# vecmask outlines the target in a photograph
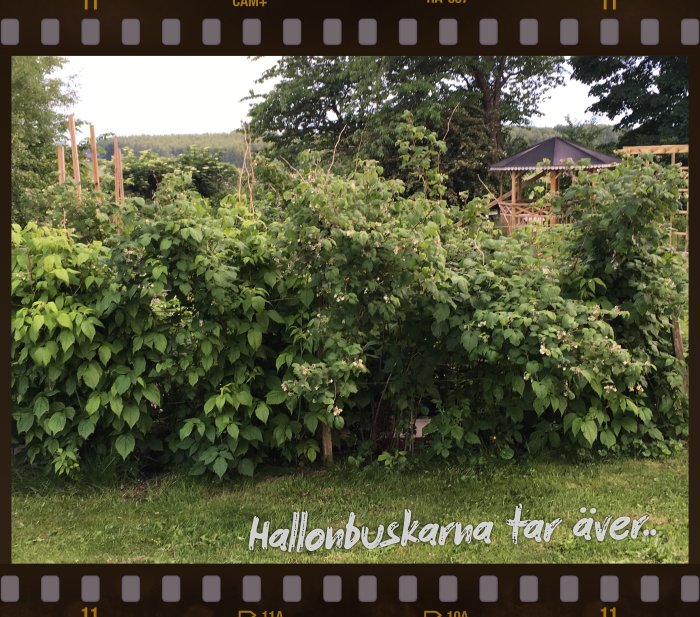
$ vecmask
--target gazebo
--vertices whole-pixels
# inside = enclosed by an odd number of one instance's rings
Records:
[[[597,152],[561,138],[554,137],[534,145],[524,151],[495,163],[490,167],[491,171],[501,173],[511,172],[511,190],[504,193],[501,180],[501,195],[491,202],[490,207],[497,206],[504,221],[507,232],[522,224],[533,222],[540,222],[551,224],[558,222],[558,217],[553,214],[549,205],[535,205],[523,199],[523,188],[541,178],[547,176],[550,184],[550,190],[553,195],[557,194],[561,172],[571,170],[586,170],[610,167],[619,163],[620,159],[604,153]],[[585,163],[579,164],[585,159]]]

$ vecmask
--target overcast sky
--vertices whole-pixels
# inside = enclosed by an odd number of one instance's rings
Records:
[[[253,82],[275,62],[274,56],[253,61],[245,57],[184,56],[138,57],[70,56],[60,76],[73,75],[79,100],[72,111],[80,119],[94,124],[97,134],[111,132],[117,135],[228,132],[238,129],[246,119],[250,102],[241,100],[253,88],[260,92],[260,87]],[[595,100],[588,98],[588,87],[573,80],[551,91],[551,97],[541,105],[543,116],[532,119],[535,126],[551,126],[564,123],[567,113],[573,120],[585,120],[593,117],[585,110]]]

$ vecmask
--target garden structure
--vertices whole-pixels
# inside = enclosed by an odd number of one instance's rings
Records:
[[[511,190],[504,192],[502,179],[500,185],[500,195],[489,204],[491,208],[498,207],[507,234],[518,226],[534,222],[549,224],[561,223],[563,217],[554,213],[550,203],[534,203],[525,199],[524,188],[542,178],[547,178],[552,195],[557,194],[561,173],[579,170],[592,170],[614,166],[619,163],[619,159],[608,154],[597,152],[561,138],[554,137],[534,145],[527,149],[492,165],[489,170],[500,174],[511,173]]]
[[[680,209],[671,216],[669,228],[669,239],[671,247],[687,254],[689,245],[688,222],[689,196],[688,185],[681,191],[684,198]],[[688,144],[674,145],[632,146],[623,147],[620,151],[631,155],[644,154],[663,155],[670,156],[671,165],[677,164],[677,155],[681,155],[681,172],[687,181],[689,172],[689,148]]]

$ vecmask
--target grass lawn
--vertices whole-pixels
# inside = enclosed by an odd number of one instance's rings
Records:
[[[373,468],[358,471],[339,466],[331,470],[267,470],[253,480],[234,480],[221,483],[172,474],[128,482],[74,483],[50,479],[30,471],[15,472],[12,508],[13,526],[13,562],[68,563],[247,563],[481,563],[688,562],[688,457],[685,451],[670,459],[658,461],[623,459],[573,465],[558,461],[508,463],[490,461],[478,467],[443,466],[389,473]],[[303,510],[309,512],[309,527],[343,527],[351,511],[357,515],[356,524],[369,526],[373,534],[379,524],[403,521],[405,507],[412,510],[414,520],[444,524],[454,521],[476,524],[482,521],[494,521],[490,546],[479,541],[455,546],[452,535],[444,546],[417,543],[369,550],[360,545],[350,550],[322,549],[315,552],[249,551],[248,542],[253,516],[272,521],[271,528],[290,527],[293,512]],[[581,507],[597,508],[595,518],[651,515],[644,528],[655,528],[658,535],[617,541],[608,538],[601,542],[574,537],[572,531]],[[508,524],[518,503],[523,503],[523,519],[564,519],[548,543],[522,539],[514,546]]]

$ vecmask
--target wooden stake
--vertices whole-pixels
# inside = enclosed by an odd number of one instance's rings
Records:
[[[123,175],[121,157],[119,146],[118,137],[114,136],[114,150],[113,157],[114,173],[115,195],[115,201],[118,203],[122,203],[124,199],[123,179]]]
[[[57,145],[58,169],[58,180],[59,184],[64,184],[66,179],[65,172],[65,160],[64,145]]]
[[[689,381],[687,368],[685,365],[685,358],[682,335],[680,327],[680,323],[678,319],[675,319],[672,324],[672,334],[675,357],[682,362],[683,366],[682,370],[684,389],[687,394],[689,390]]]
[[[76,188],[78,197],[81,197],[81,182],[78,152],[76,135],[75,120],[74,114],[71,114],[69,118],[69,127],[71,143],[73,174],[73,178],[76,183]]]
[[[322,455],[324,464],[329,465],[333,463],[332,441],[331,430],[329,424],[320,423],[322,448]]]
[[[99,167],[98,169],[97,151],[95,133],[94,125],[90,124],[90,137],[91,147],[92,161],[93,183],[94,188],[97,192],[100,190]]]

